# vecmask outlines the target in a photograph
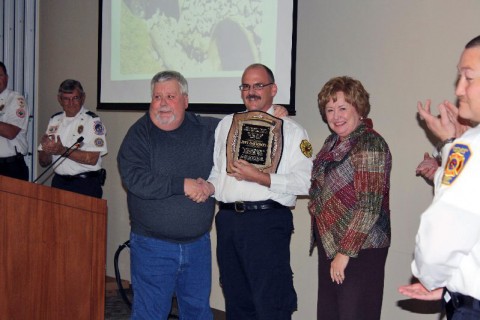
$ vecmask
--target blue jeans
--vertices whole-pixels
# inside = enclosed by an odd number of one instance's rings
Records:
[[[172,296],[176,293],[180,320],[212,320],[213,316],[210,308],[209,301],[211,286],[211,249],[210,234],[207,233],[197,240],[191,243],[181,244],[169,242],[130,233],[130,246],[132,285],[134,293],[133,300],[132,319],[140,319],[144,320],[155,319],[167,319],[171,308]]]

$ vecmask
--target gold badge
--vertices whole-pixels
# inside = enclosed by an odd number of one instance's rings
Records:
[[[305,139],[301,141],[300,148],[302,152],[307,158],[311,158],[312,156],[312,152],[313,152],[311,143],[307,140],[306,141]]]
[[[78,126],[77,132],[79,133],[77,134],[81,134],[82,133],[84,128],[83,125],[79,125],[81,126]]]
[[[18,97],[17,99],[19,107],[24,108],[25,106],[25,101],[23,97]]]

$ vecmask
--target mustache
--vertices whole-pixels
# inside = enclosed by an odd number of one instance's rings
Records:
[[[160,112],[170,112],[171,110],[171,108],[167,106],[162,106],[157,110]]]
[[[262,98],[261,97],[257,95],[251,94],[250,94],[245,97],[248,99],[254,99],[258,100]]]

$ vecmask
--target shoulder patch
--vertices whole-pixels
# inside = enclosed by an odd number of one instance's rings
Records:
[[[456,143],[458,144],[453,145],[450,150],[446,165],[445,164],[444,173],[442,179],[442,185],[451,185],[461,173],[463,169],[466,165],[471,155],[471,151],[468,145],[462,144]]]
[[[22,118],[26,117],[25,116],[25,109],[23,107],[19,107],[16,111],[16,113],[17,117]]]
[[[17,96],[18,105],[19,107],[24,108],[25,106],[25,100],[23,96],[19,96],[18,98]]]
[[[104,145],[104,140],[101,138],[96,138],[94,141],[95,146],[99,147],[103,147]]]
[[[98,118],[98,115],[91,111],[88,111],[85,113],[93,118]]]
[[[102,123],[102,122],[98,120],[96,121],[95,121],[93,125],[94,125],[94,131],[96,135],[104,135],[105,133],[105,128]]]
[[[302,140],[300,144],[300,148],[302,152],[307,158],[311,158],[313,152],[311,143],[307,140],[306,139]]]
[[[59,115],[63,113],[63,111],[59,111],[61,112],[58,112],[52,115],[51,118],[55,118],[54,117]]]

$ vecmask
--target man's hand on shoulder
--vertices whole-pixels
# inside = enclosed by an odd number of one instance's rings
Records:
[[[273,117],[274,116],[278,118],[283,118],[288,116],[288,111],[284,106],[280,105],[273,105],[274,111]]]

